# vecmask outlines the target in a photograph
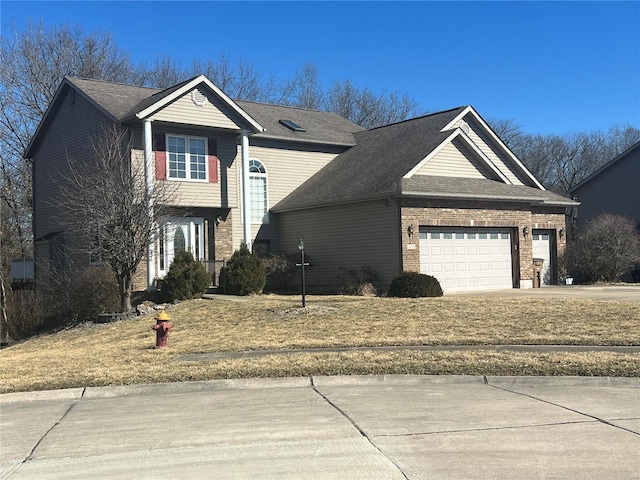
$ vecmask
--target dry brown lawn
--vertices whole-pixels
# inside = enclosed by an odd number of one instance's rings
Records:
[[[389,374],[393,373],[436,374],[640,376],[640,355],[603,352],[577,353],[532,353],[483,350],[447,351],[414,351],[303,352],[308,348],[407,345],[505,345],[509,344],[622,345],[640,345],[640,303],[586,300],[449,297],[416,299],[345,297],[307,297],[307,309],[300,308],[299,297],[266,295],[240,300],[196,300],[182,303],[168,308],[173,326],[167,349],[154,349],[155,334],[150,328],[155,322],[152,316],[108,324],[86,324],[67,330],[35,337],[0,351],[0,392],[225,378],[355,374]],[[301,349],[301,353],[269,355],[253,359],[206,361],[176,361],[183,354],[252,350],[280,350]]]

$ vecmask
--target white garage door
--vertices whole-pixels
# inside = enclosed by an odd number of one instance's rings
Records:
[[[420,229],[420,263],[421,273],[431,275],[437,278],[445,292],[472,290],[504,289],[513,287],[512,274],[511,236],[510,230],[478,229],[425,229]]]
[[[532,242],[533,258],[540,258],[544,259],[543,269],[541,273],[542,285],[548,285],[552,284],[551,274],[552,270],[551,257],[551,237],[549,232],[542,232],[534,230],[532,234]]]

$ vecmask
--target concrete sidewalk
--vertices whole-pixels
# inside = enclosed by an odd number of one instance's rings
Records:
[[[537,377],[365,376],[227,380],[118,387],[102,387],[0,395],[0,479],[106,478],[167,478],[366,479],[573,478],[577,479],[640,478],[640,379],[565,377]]]

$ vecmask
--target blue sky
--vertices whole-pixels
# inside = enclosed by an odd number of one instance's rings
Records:
[[[194,58],[217,58],[221,52],[255,63],[261,72],[273,74],[278,80],[292,76],[306,61],[316,64],[323,83],[345,78],[376,91],[396,91],[414,96],[423,111],[435,111],[471,104],[486,118],[513,118],[529,133],[563,133],[606,129],[614,124],[629,124],[640,128],[640,2],[417,2],[275,2],[69,1],[1,1],[0,8],[3,35],[14,21],[22,28],[27,18],[53,25],[67,22],[81,25],[86,31],[98,29],[110,31],[119,46],[130,53],[133,61],[151,61],[165,53],[187,64]]]

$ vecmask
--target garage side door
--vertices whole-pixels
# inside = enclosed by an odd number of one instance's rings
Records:
[[[429,274],[437,278],[445,292],[472,290],[502,289],[513,288],[512,273],[511,234],[509,230],[480,229],[420,229],[420,263],[421,273]]]
[[[551,236],[549,231],[534,231],[532,233],[532,240],[533,258],[540,258],[544,259],[543,268],[541,278],[543,285],[549,285],[553,283],[551,276],[552,275],[551,250]]]

